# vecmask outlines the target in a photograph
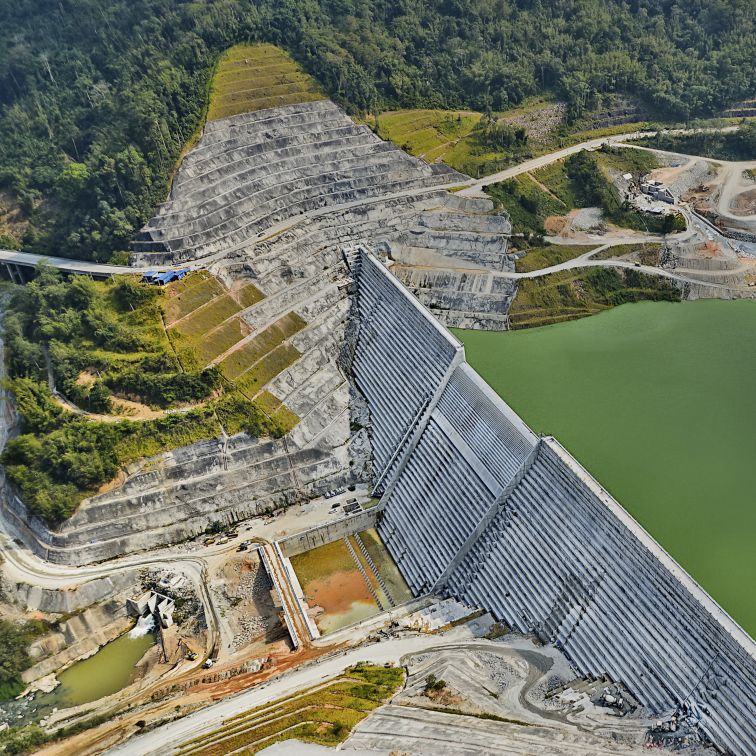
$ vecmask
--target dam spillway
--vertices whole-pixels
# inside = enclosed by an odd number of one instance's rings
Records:
[[[736,754],[750,754],[756,735],[752,708],[756,695],[756,649],[752,640],[553,438],[538,438],[465,362],[463,347],[430,316],[374,256],[361,247],[349,256],[356,285],[357,331],[350,350],[353,379],[370,408],[376,490],[382,493],[381,536],[414,593],[442,593],[484,608],[519,631],[532,633],[562,649],[580,673],[623,682],[646,707],[660,716],[677,710],[692,714],[715,745]]]

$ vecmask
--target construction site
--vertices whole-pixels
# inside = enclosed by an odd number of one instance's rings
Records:
[[[553,233],[553,246],[585,245],[576,256],[531,272],[519,269],[510,220],[482,189],[502,177],[474,180],[443,165],[414,158],[310,89],[299,99],[291,82],[283,81],[280,104],[269,94],[242,113],[226,99],[183,159],[167,199],[133,242],[128,266],[65,269],[100,276],[187,269],[188,275],[165,285],[161,307],[166,337],[180,360],[219,370],[224,385],[258,407],[280,432],[257,437],[214,416],[211,437],[130,462],[113,483],[83,500],[73,515],[54,528],[27,507],[18,488],[3,477],[0,532],[3,612],[17,619],[39,619],[49,629],[31,644],[32,665],[23,672],[24,692],[0,708],[3,729],[39,722],[49,737],[40,754],[255,753],[326,753],[339,744],[342,750],[453,753],[639,753],[648,746],[749,755],[756,740],[756,646],[750,636],[703,590],[554,437],[536,434],[466,362],[464,347],[448,328],[507,330],[521,281],[583,268],[607,268],[659,277],[683,298],[752,298],[756,291],[756,212],[751,163],[735,164],[668,155],[665,166],[623,188],[641,206],[653,190],[686,219],[686,230],[661,235],[593,226]],[[109,688],[82,690],[114,662],[100,655],[132,634],[121,677]],[[18,433],[20,420],[12,395],[2,392],[2,442]],[[0,261],[16,281],[28,279],[36,260],[9,252]],[[184,410],[158,411],[133,401],[124,412],[137,422]],[[605,143],[642,150],[625,135],[575,146],[593,151]],[[565,150],[533,161],[562,160]]]

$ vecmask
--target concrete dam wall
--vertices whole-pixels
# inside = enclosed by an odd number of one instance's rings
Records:
[[[718,747],[738,754],[751,753],[756,736],[752,707],[756,696],[756,644],[553,438],[538,438],[465,362],[463,346],[434,321],[377,259],[361,249],[350,260],[356,284],[359,326],[353,346],[352,371],[356,386],[365,396],[371,413],[376,488],[383,493],[384,512],[378,529],[414,593],[439,592],[482,607],[522,632],[531,632],[562,649],[580,674],[610,677],[625,684],[644,705],[660,716],[678,710],[698,719],[702,729]]]

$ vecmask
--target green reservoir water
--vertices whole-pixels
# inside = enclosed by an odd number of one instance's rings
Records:
[[[756,635],[756,606],[753,589],[756,572],[756,301],[700,301],[681,303],[642,303],[625,305],[590,318],[526,331],[499,333],[456,331],[466,347],[467,360],[535,431],[554,435],[752,636]]]
[[[40,699],[40,705],[45,709],[56,707],[61,708],[75,706],[93,701],[112,694],[124,688],[134,680],[137,672],[135,665],[156,640],[154,633],[148,633],[132,639],[127,632],[103,647],[95,654],[87,659],[77,662],[59,675],[60,685],[51,693]]]

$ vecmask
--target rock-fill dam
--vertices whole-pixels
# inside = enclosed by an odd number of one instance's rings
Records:
[[[756,735],[752,708],[756,695],[756,644],[638,524],[553,437],[538,438],[465,362],[463,345],[435,321],[374,256],[361,248],[351,253],[350,262],[356,285],[356,330],[350,348],[352,375],[370,410],[375,485],[384,506],[378,530],[414,593],[439,592],[487,609],[498,619],[560,647],[580,673],[623,682],[644,705],[661,716],[676,711],[694,716],[707,736],[720,748],[739,754],[751,754]]]

